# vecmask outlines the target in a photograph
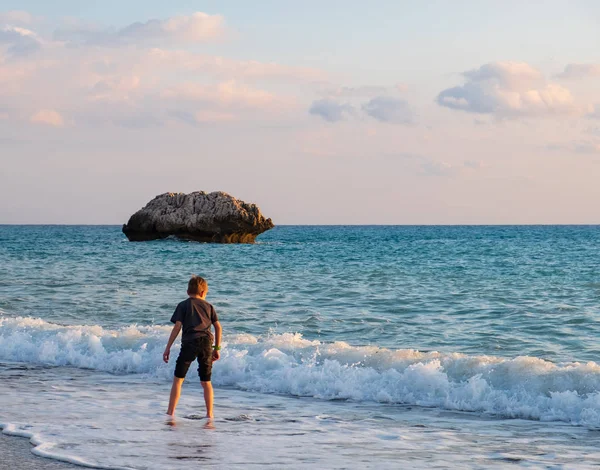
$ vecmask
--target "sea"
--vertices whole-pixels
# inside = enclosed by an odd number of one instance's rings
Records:
[[[267,468],[278,469],[446,469],[469,468],[588,469],[600,467],[600,226],[279,226],[261,235],[253,245],[204,244],[173,239],[136,243],[128,242],[118,226],[4,226],[0,226],[0,425],[5,433],[30,438],[34,454],[96,468],[115,469]],[[169,320],[177,303],[185,299],[187,282],[193,273],[205,277],[209,284],[208,300],[216,307],[224,333],[221,359],[214,364],[215,421],[200,419],[205,411],[201,388],[194,366],[187,375],[175,421],[165,417],[174,364],[161,361],[171,327]],[[179,339],[170,354],[177,357]]]

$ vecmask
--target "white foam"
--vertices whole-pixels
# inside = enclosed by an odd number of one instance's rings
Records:
[[[506,359],[500,357],[382,349],[372,346],[354,347],[342,342],[329,344],[303,339],[300,334],[287,334],[259,337],[248,335],[227,335],[220,361],[214,366],[213,383],[252,391],[314,397],[324,399],[345,399],[386,403],[400,403],[495,414],[499,416],[564,422],[596,428],[600,427],[600,366],[594,362],[556,364],[533,357]],[[0,317],[0,360],[95,369],[113,373],[148,374],[166,378],[171,376],[173,365],[162,364],[162,354],[170,328],[161,326],[133,326],[112,330],[96,326],[60,326],[37,319]],[[176,357],[178,347],[174,346],[172,357]]]
[[[55,450],[55,444],[51,442],[46,442],[34,433],[19,428],[15,425],[10,423],[0,423],[0,428],[3,434],[18,437],[27,438],[33,446],[32,453],[41,457],[49,458],[55,460],[73,464],[83,467],[108,470],[130,470],[126,467],[105,466],[98,464],[93,464],[81,458],[73,456],[67,456],[60,453]]]
[[[155,326],[137,326],[133,325],[113,330],[103,328],[99,326],[64,326],[50,323],[40,319],[24,317],[0,317],[0,359],[11,361],[58,366],[71,366],[115,373],[148,373],[155,374],[168,367],[162,363],[162,354],[169,332],[169,327]]]

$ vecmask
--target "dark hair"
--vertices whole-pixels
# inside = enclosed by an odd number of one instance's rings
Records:
[[[194,275],[188,282],[188,293],[192,295],[197,295],[202,292],[206,292],[208,286],[207,281],[203,278],[199,276]]]

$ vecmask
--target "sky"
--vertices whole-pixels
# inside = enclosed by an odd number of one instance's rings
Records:
[[[277,224],[600,224],[600,3],[594,0],[385,1],[283,0],[158,1],[0,0],[0,224],[121,224],[156,195],[167,192],[222,191],[256,205]]]

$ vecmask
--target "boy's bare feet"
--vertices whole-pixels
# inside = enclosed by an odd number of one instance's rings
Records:
[[[175,427],[177,424],[174,416],[172,415],[167,414],[165,424],[169,426]]]
[[[204,429],[215,429],[215,427],[214,422],[212,418],[209,418],[203,426]]]

